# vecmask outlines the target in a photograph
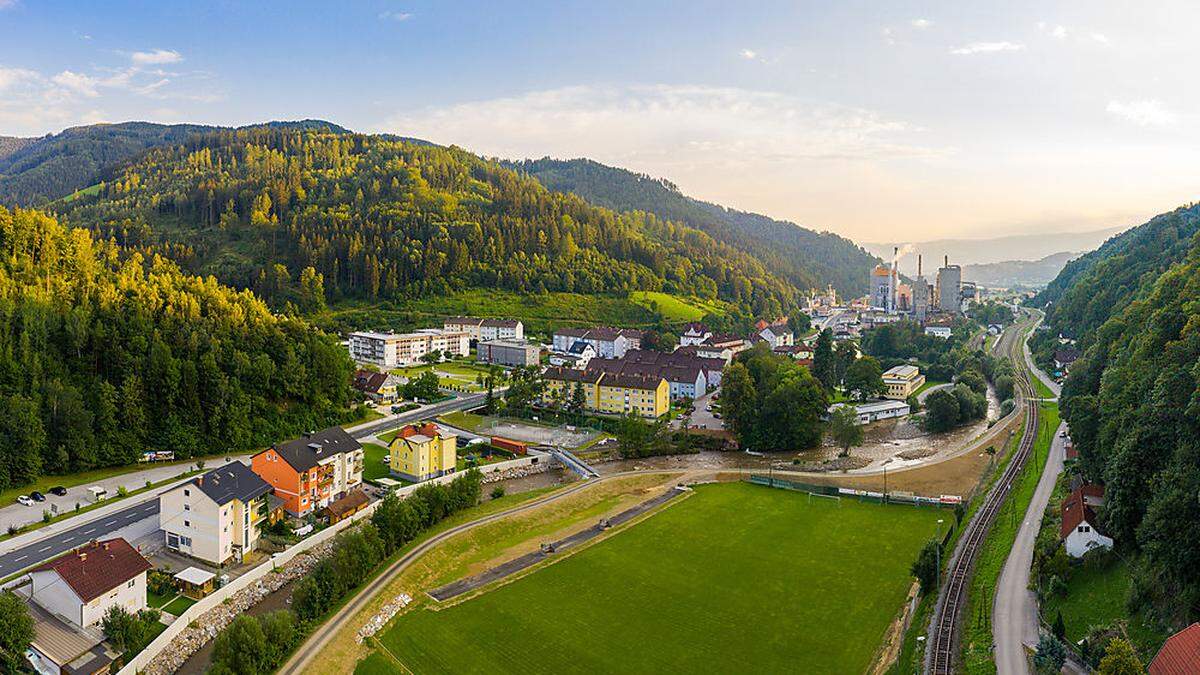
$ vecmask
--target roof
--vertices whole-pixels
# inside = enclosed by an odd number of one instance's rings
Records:
[[[520,323],[520,321],[513,319],[484,319],[480,325],[489,327],[506,328],[516,328]]]
[[[603,377],[600,381],[600,386],[610,386],[637,389],[657,389],[660,384],[665,379],[660,376],[651,376],[629,373],[605,373]]]
[[[1152,675],[1195,675],[1200,674],[1200,622],[1196,622],[1168,638],[1149,665],[1148,672]]]
[[[589,349],[595,350],[590,343],[581,340],[575,342],[569,347],[567,351],[572,354],[581,355]]]
[[[25,602],[34,622],[34,637],[31,644],[39,652],[48,657],[61,666],[72,662],[102,643],[104,637],[93,630],[81,630],[68,624],[34,602]]]
[[[702,323],[696,322],[685,324],[684,330],[684,334],[697,335],[703,335],[711,333],[710,329]]]
[[[1081,524],[1086,523],[1096,529],[1098,519],[1094,506],[1098,503],[1097,498],[1102,499],[1103,495],[1103,487],[1097,485],[1085,484],[1074,490],[1064,501],[1061,507],[1061,515],[1060,538],[1065,538]]]
[[[89,602],[152,568],[150,563],[124,539],[117,538],[89,543],[61,557],[35,568],[30,572],[55,571],[83,602]]]
[[[388,380],[388,373],[374,372],[360,369],[353,375],[352,386],[357,390],[372,393],[378,392]]]
[[[334,426],[315,433],[306,433],[300,438],[273,446],[275,450],[296,472],[303,472],[317,466],[320,461],[332,456],[361,449],[362,445],[342,428]]]
[[[904,401],[890,400],[877,401],[852,405],[857,414],[867,414],[894,410],[911,407]],[[830,412],[840,407],[845,407],[852,404],[842,402],[833,404],[829,408]]]
[[[174,575],[174,578],[196,586],[200,586],[214,579],[216,575],[212,572],[195,567],[189,567]]]
[[[588,329],[578,328],[563,328],[555,331],[556,336],[561,336],[582,338],[588,334]]]
[[[340,518],[357,511],[368,503],[368,499],[365,493],[361,490],[355,490],[350,492],[343,497],[330,503],[326,508],[331,515]]]
[[[1065,349],[1056,350],[1054,354],[1054,360],[1060,363],[1069,364],[1075,362],[1080,356],[1079,349],[1069,348]]]
[[[443,325],[482,325],[484,321],[483,319],[477,317],[458,316],[454,317],[451,317],[444,319]]]
[[[212,470],[192,480],[189,484],[195,486],[216,503],[222,505],[234,500],[248,502],[272,491],[271,485],[258,475],[249,467],[238,461],[233,461],[223,466]]]
[[[899,365],[885,371],[882,375],[883,378],[910,379],[919,374],[919,367],[911,365]]]
[[[532,347],[539,349],[541,348],[533,342],[514,340],[508,339],[497,339],[480,343],[491,348],[506,348],[526,350]]]
[[[586,371],[576,369],[553,366],[546,369],[543,374],[544,379],[577,382],[585,382],[591,384],[598,382],[602,373],[596,370],[590,370]]]
[[[437,425],[431,422],[427,422],[419,424],[410,424],[403,427],[396,433],[396,438],[402,438],[406,439],[419,437],[425,437],[423,442],[439,435],[440,431]]]
[[[555,336],[573,337],[587,340],[606,341],[613,341],[620,336],[634,340],[641,340],[643,336],[643,330],[629,329],[601,326],[589,329],[573,328],[559,329],[555,331]]]

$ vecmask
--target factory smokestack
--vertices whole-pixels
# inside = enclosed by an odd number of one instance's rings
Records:
[[[922,277],[922,256],[920,253],[918,256],[918,277]]]
[[[944,267],[948,267],[948,255],[947,255],[945,256],[944,257]]]

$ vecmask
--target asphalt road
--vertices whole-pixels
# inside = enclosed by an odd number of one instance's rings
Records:
[[[0,578],[4,578],[56,556],[91,540],[103,538],[123,528],[148,518],[157,518],[159,511],[158,499],[151,500],[88,521],[72,528],[33,542],[0,556]],[[473,394],[460,397],[407,413],[388,417],[373,424],[360,426],[354,430],[353,435],[358,438],[366,437],[410,422],[480,405],[485,398],[485,394]]]
[[[147,502],[118,511],[24,546],[0,557],[0,578],[6,577],[38,563],[44,561],[94,539],[104,538],[110,533],[147,518],[156,517],[159,511],[159,504],[157,498]]]

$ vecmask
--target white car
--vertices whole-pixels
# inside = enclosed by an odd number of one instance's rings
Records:
[[[17,497],[16,501],[20,504],[27,506],[33,506],[34,502],[31,498],[25,495],[22,495]]]

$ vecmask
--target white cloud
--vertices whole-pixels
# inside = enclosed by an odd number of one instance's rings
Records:
[[[0,10],[8,9],[16,6],[18,0],[0,0]]]
[[[755,51],[750,49],[742,49],[738,54],[743,58],[749,60],[753,60],[757,58],[759,54]]]
[[[0,93],[19,85],[34,82],[40,79],[40,75],[33,71],[20,68],[12,68],[0,66]]]
[[[1173,125],[1179,118],[1174,112],[1166,108],[1162,101],[1151,99],[1124,101],[1110,101],[1106,108],[1108,113],[1143,127],[1154,126],[1160,127]]]
[[[927,19],[921,18],[917,18],[912,20],[909,22],[911,26],[919,30],[923,30],[928,28],[933,25],[933,21]]]
[[[86,97],[93,98],[99,95],[97,89],[98,81],[93,77],[68,70],[65,70],[51,78],[52,82],[69,91]]]
[[[1110,44],[1110,40],[1107,35],[1097,32],[1093,32],[1090,36],[1093,41],[1106,45]]]
[[[974,42],[958,48],[952,49],[950,53],[958,55],[970,55],[982,53],[993,53],[1009,51],[1019,51],[1024,49],[1024,45],[1020,43],[1016,43],[1005,41],[996,41],[992,42]]]
[[[379,13],[379,18],[392,21],[401,22],[409,20],[413,15],[408,12],[389,10]]]
[[[177,63],[183,60],[182,54],[174,50],[159,49],[155,49],[150,51],[141,51],[133,52],[130,57],[134,64],[143,65],[156,65]]]
[[[1067,35],[1067,29],[1061,25],[1056,25],[1050,32],[1051,36],[1057,39],[1064,39]]]

